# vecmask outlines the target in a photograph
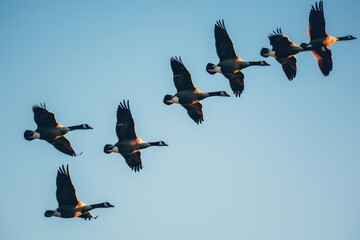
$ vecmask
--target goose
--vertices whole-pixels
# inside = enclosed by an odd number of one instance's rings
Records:
[[[329,47],[333,44],[339,41],[353,40],[357,38],[350,35],[342,37],[334,37],[327,33],[325,27],[325,21],[323,7],[323,1],[319,1],[319,4],[317,1],[312,7],[309,16],[309,20],[308,35],[310,39],[310,43],[302,43],[300,46],[304,48],[312,48],[312,53],[318,63],[318,67],[324,76],[328,76],[333,66],[331,49],[330,51]]]
[[[221,73],[229,80],[231,88],[236,97],[240,97],[240,96],[244,89],[244,74],[240,71],[243,69],[250,66],[267,66],[271,65],[264,61],[248,61],[244,60],[237,56],[234,48],[233,43],[227,31],[223,20],[218,20],[215,25],[214,31],[215,35],[215,43],[217,54],[220,60],[221,61],[217,64],[208,63],[206,67],[206,71],[210,74]]]
[[[190,72],[186,68],[182,62],[181,57],[171,57],[170,62],[173,73],[173,79],[177,92],[175,95],[165,95],[163,101],[166,105],[170,105],[175,103],[180,104],[186,109],[189,116],[198,124],[203,122],[202,104],[199,102],[207,97],[218,96],[230,97],[225,91],[209,92],[203,92],[198,89],[194,85],[192,81]]]
[[[141,138],[137,136],[135,129],[135,125],[130,109],[129,100],[126,102],[124,99],[119,105],[117,110],[117,114],[116,133],[118,138],[118,142],[113,145],[111,144],[106,144],[104,147],[104,152],[107,154],[114,152],[115,153],[120,153],[124,158],[126,162],[131,169],[136,172],[140,171],[143,167],[141,159],[141,154],[140,150],[146,148],[153,146],[168,146],[164,141],[150,142],[144,142]]]
[[[68,155],[73,156],[77,156],[70,143],[68,139],[64,135],[71,131],[75,130],[86,129],[94,129],[87,124],[76,125],[76,126],[65,127],[58,123],[55,118],[55,114],[47,110],[45,103],[38,105],[34,105],[32,108],[34,115],[34,120],[37,125],[37,129],[35,131],[29,130],[24,131],[24,138],[29,141],[36,139],[44,140],[51,144],[58,150]]]
[[[297,61],[294,55],[298,53],[303,51],[303,48],[290,41],[290,39],[282,34],[281,28],[277,28],[277,29],[268,35],[268,37],[272,46],[272,50],[266,48],[262,48],[260,54],[266,58],[270,56],[275,58],[282,66],[282,68],[285,74],[290,81],[294,79],[297,70],[296,63]]]
[[[92,210],[96,208],[109,208],[114,206],[108,202],[101,203],[88,205],[78,200],[75,188],[73,184],[70,176],[69,165],[65,168],[64,165],[57,170],[56,187],[57,185],[56,196],[58,204],[58,208],[54,210],[49,210],[45,211],[44,216],[47,217],[75,218],[78,217],[82,218],[86,220],[96,219],[98,216],[94,218],[90,212]]]

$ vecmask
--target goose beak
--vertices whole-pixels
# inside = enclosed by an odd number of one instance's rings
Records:
[[[109,203],[108,207],[113,207],[115,206]]]

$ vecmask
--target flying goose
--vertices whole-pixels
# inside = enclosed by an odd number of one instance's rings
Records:
[[[166,95],[163,100],[164,104],[170,105],[174,103],[180,104],[186,109],[188,114],[197,124],[202,123],[203,119],[202,105],[199,101],[208,97],[217,96],[223,96],[230,97],[225,91],[211,92],[202,92],[194,86],[192,81],[190,72],[186,68],[182,62],[181,57],[171,57],[170,61],[173,74],[173,78],[174,82],[177,92],[174,96],[170,95]]]
[[[69,127],[65,127],[58,123],[55,118],[55,114],[47,110],[45,103],[43,104],[33,106],[32,109],[34,113],[34,120],[37,125],[37,129],[35,131],[29,130],[24,131],[24,138],[29,141],[31,141],[35,139],[39,139],[44,140],[53,145],[55,148],[64,153],[73,156],[77,156],[70,143],[68,139],[64,135],[71,131],[81,129],[93,129],[87,124],[83,124]]]
[[[316,60],[317,60],[320,71],[322,72],[324,76],[328,76],[333,66],[331,49],[330,51],[329,47],[333,44],[339,41],[352,40],[357,39],[351,35],[348,35],[344,37],[334,37],[326,33],[325,25],[325,21],[323,7],[323,1],[319,1],[319,4],[317,1],[312,7],[310,12],[309,19],[308,35],[310,39],[310,44],[302,43],[300,46],[304,48],[312,48],[312,53]]]
[[[131,169],[136,172],[143,168],[142,167],[141,154],[140,150],[152,146],[168,146],[164,141],[150,142],[146,142],[136,135],[135,124],[130,110],[129,101],[122,100],[124,101],[118,105],[117,114],[116,133],[118,138],[118,142],[113,145],[111,144],[106,144],[104,147],[104,152],[108,154],[112,152],[119,153],[123,156],[126,162]]]
[[[114,206],[108,202],[98,203],[100,204],[94,204],[88,205],[78,200],[76,195],[76,191],[71,179],[68,164],[65,170],[64,164],[57,170],[56,187],[57,185],[56,196],[58,203],[58,208],[55,210],[47,210],[44,215],[46,217],[51,217],[72,218],[79,217],[87,220],[87,219],[91,220],[92,218],[97,219],[97,215],[95,218],[91,215],[90,211],[96,208],[109,208]]]
[[[296,65],[297,60],[294,55],[304,50],[302,48],[294,43],[286,36],[282,34],[281,28],[279,28],[274,31],[268,35],[268,37],[272,46],[272,50],[266,48],[262,48],[260,54],[266,58],[270,56],[275,58],[282,66],[283,70],[289,81],[293,79],[296,75],[297,68]]]
[[[218,20],[215,25],[214,31],[215,35],[215,42],[217,54],[220,60],[220,61],[217,65],[210,63],[207,64],[206,69],[209,74],[221,73],[229,80],[231,88],[235,96],[239,97],[244,89],[244,74],[240,71],[243,69],[250,66],[267,66],[271,65],[264,61],[248,61],[244,60],[237,56],[234,48],[233,43],[225,27],[224,20]]]

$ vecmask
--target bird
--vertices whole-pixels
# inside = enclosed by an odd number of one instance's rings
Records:
[[[327,33],[325,27],[325,20],[323,6],[323,1],[319,1],[312,5],[309,17],[308,35],[310,39],[310,43],[302,43],[300,46],[305,49],[310,48],[312,49],[312,53],[318,63],[318,67],[324,76],[328,76],[333,67],[332,54],[331,50],[329,48],[331,45],[339,41],[353,40],[357,38],[355,36],[349,35],[342,37],[334,37]]]
[[[215,25],[214,31],[215,35],[215,43],[217,54],[220,60],[219,64],[208,63],[206,67],[206,71],[210,74],[221,73],[229,80],[230,86],[232,90],[236,97],[240,97],[240,96],[244,89],[244,74],[240,71],[243,69],[250,66],[271,66],[265,61],[248,61],[244,60],[237,56],[234,48],[233,43],[226,29],[225,25],[224,20],[218,20]]]
[[[45,217],[49,217],[74,218],[79,217],[88,220],[95,219],[99,216],[93,217],[90,211],[96,208],[109,208],[114,207],[110,202],[106,202],[95,204],[88,205],[78,200],[75,188],[73,184],[70,176],[69,165],[67,165],[65,170],[64,164],[57,170],[56,184],[57,188],[56,192],[56,196],[58,204],[58,208],[54,210],[46,210],[44,214]]]
[[[208,97],[217,96],[229,97],[231,96],[224,91],[210,92],[203,92],[198,89],[194,85],[192,81],[190,72],[186,68],[183,63],[180,57],[171,57],[170,62],[173,74],[173,79],[177,92],[175,95],[165,95],[163,101],[166,105],[170,105],[175,103],[180,104],[186,109],[189,116],[194,122],[198,124],[203,122],[203,118],[202,105],[199,101]]]
[[[294,55],[303,51],[304,49],[291,41],[288,37],[283,35],[281,28],[278,28],[268,35],[268,37],[272,46],[272,50],[266,48],[262,48],[260,54],[266,58],[270,56],[275,58],[282,66],[282,68],[285,74],[290,81],[294,79],[296,75],[297,69],[296,64],[297,60]],[[311,49],[306,49],[309,50]]]
[[[70,142],[64,135],[71,131],[75,130],[86,129],[94,129],[87,124],[83,124],[74,126],[65,127],[56,121],[54,113],[47,110],[45,102],[44,104],[34,105],[32,108],[34,115],[34,120],[37,125],[37,129],[35,131],[29,130],[24,131],[24,138],[29,141],[36,139],[44,140],[51,144],[58,150],[61,152],[71,156],[77,156],[77,155],[72,147]]]
[[[106,144],[104,147],[104,151],[106,154],[115,153],[120,153],[124,158],[129,167],[135,172],[139,172],[143,167],[141,159],[141,154],[140,150],[152,146],[168,146],[164,141],[150,142],[143,141],[140,137],[137,136],[135,129],[135,123],[130,110],[129,99],[127,102],[124,100],[118,105],[117,114],[116,133],[118,138],[118,142],[113,145],[111,144]]]

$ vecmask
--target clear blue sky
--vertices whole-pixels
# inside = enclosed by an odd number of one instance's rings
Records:
[[[220,75],[211,76],[205,70],[206,63],[218,61],[214,45],[214,23],[223,18],[238,55],[247,60],[265,60],[259,55],[261,47],[270,47],[267,35],[278,27],[296,43],[307,42],[308,15],[313,1],[212,1],[137,1],[16,1],[1,0],[0,5],[0,65],[2,125],[1,140],[1,196],[0,239],[67,239],[187,240],[239,240],[319,240],[360,240],[360,90],[359,67],[360,39],[332,45],[334,67],[329,77],[323,78],[311,53],[298,54],[298,75],[291,83],[287,80],[279,64],[272,58],[266,59],[272,66],[245,68],[245,90],[240,98],[211,98],[203,101],[204,123],[197,126],[180,106],[162,104],[163,95],[175,93],[169,60],[171,56],[180,56],[192,75],[194,84],[203,91],[231,91],[226,79]],[[144,169],[139,173],[132,172],[120,155],[103,153],[103,145],[116,142],[115,128],[117,104],[124,99],[129,99],[138,134],[142,139],[150,141],[164,140],[170,147],[145,149],[142,153]],[[67,135],[77,152],[85,152],[79,157],[73,158],[59,152],[44,141],[27,141],[22,137],[25,129],[35,129],[31,107],[44,101],[62,125],[90,124],[94,130],[73,132]],[[79,199],[86,203],[111,202],[116,208],[93,210],[98,220],[44,218],[44,210],[56,208],[55,183],[57,167],[68,163]],[[324,5],[328,32],[334,36],[353,35],[360,38],[360,2],[325,0]]]

